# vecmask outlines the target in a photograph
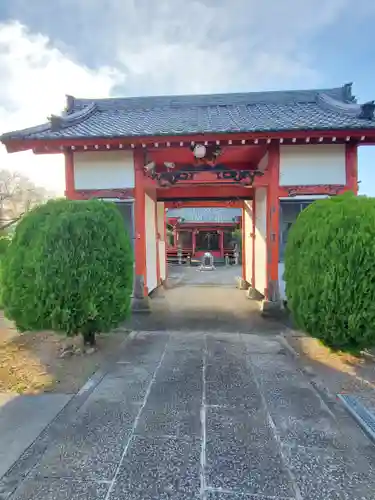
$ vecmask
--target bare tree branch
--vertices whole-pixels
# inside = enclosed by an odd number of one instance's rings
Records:
[[[15,172],[11,172],[7,170],[0,170],[0,230],[6,229],[18,222],[23,215],[32,208],[52,197],[52,194],[45,189],[37,186],[27,177]]]

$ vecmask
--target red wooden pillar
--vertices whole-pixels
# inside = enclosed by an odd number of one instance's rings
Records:
[[[220,232],[219,230],[219,236],[220,242],[219,240],[220,248],[220,257],[223,258],[224,256],[224,233],[222,229]]]
[[[148,296],[147,279],[146,256],[146,238],[145,215],[145,193],[144,170],[144,159],[142,151],[134,151],[135,186],[134,192],[135,202],[134,212],[135,216],[135,273],[138,286],[142,286],[143,282],[143,290],[144,296]]]
[[[280,153],[280,148],[279,144],[271,144],[269,151],[269,161],[268,165],[269,173],[269,183],[267,191],[267,287],[265,291],[265,299],[269,301],[279,301],[278,269],[279,251],[279,175]]]
[[[193,229],[192,234],[192,256],[194,256],[196,247],[196,231],[197,230]]]
[[[256,255],[256,239],[255,241],[256,233],[256,208],[255,193],[255,189],[253,193],[252,208],[252,280],[251,285],[254,291],[256,288],[256,282],[255,278],[256,268],[256,263],[255,259]]]
[[[245,221],[245,202],[242,202],[242,213],[241,220],[242,246],[241,250],[242,268],[242,280],[246,282],[246,242]]]
[[[75,191],[74,168],[74,160],[73,151],[67,151],[67,149],[64,153],[65,159],[65,194],[66,198],[71,199],[75,198]]]
[[[346,185],[347,189],[353,192],[357,195],[358,193],[358,161],[357,157],[358,149],[357,144],[351,143],[346,144],[345,154],[346,166]]]
[[[157,282],[157,286],[159,286],[161,282],[160,256],[160,248],[161,232],[161,228],[159,228],[158,214],[157,197],[156,191],[155,191],[153,199],[155,203],[154,204],[155,229],[156,253],[156,268]]]

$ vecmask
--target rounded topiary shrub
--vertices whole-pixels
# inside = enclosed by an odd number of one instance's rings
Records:
[[[19,223],[3,261],[3,302],[6,316],[14,321],[21,331],[51,329],[72,336],[81,333],[86,342],[94,343],[95,332],[105,332],[116,326],[127,317],[130,309],[133,275],[133,261],[131,244],[121,216],[114,204],[96,200],[84,201],[71,201],[63,199],[51,201],[30,211]]]
[[[285,275],[288,306],[298,327],[336,348],[351,348],[370,347],[375,345],[375,199],[362,196],[357,197],[350,193],[338,197],[316,201],[302,211],[290,231],[286,247],[285,260]]]
[[[2,297],[3,293],[2,280],[2,274],[3,260],[9,246],[10,242],[10,238],[6,235],[2,235],[0,231],[0,307],[2,307],[3,303]]]
[[[10,243],[10,239],[9,236],[0,234],[0,259],[4,256],[7,250]]]

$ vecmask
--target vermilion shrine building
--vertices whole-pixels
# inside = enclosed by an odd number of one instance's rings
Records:
[[[224,263],[226,255],[231,262],[234,260],[235,244],[233,232],[241,227],[241,208],[203,207],[184,207],[182,208],[173,208],[167,209],[167,223],[172,230],[172,234],[167,242],[167,255],[169,262],[174,262],[178,261],[178,252],[180,250],[183,261],[189,260],[199,262],[207,251],[212,254],[216,262]],[[180,202],[173,204],[178,207]]]
[[[66,196],[71,199],[83,200],[94,197],[116,200],[134,239],[135,257],[136,297],[146,296],[166,278],[165,208],[178,201],[185,206],[230,206],[242,209],[243,253],[242,275],[252,288],[261,293],[268,305],[279,304],[279,270],[280,244],[283,233],[280,229],[280,200],[307,199],[325,195],[334,195],[350,190],[357,193],[357,150],[359,145],[375,143],[374,103],[357,104],[350,84],[337,88],[318,90],[284,91],[213,95],[94,99],[77,99],[68,95],[66,109],[62,116],[51,116],[48,123],[2,135],[1,139],[10,153],[31,149],[36,154],[65,154]]]

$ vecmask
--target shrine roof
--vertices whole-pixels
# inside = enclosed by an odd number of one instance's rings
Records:
[[[51,116],[46,124],[7,133],[0,136],[0,140],[5,142],[13,139],[30,140],[37,140],[163,136],[210,133],[271,132],[303,130],[344,130],[375,129],[374,106],[372,102],[358,105],[352,92],[350,83],[341,87],[328,89],[278,91],[201,95],[166,96],[95,99],[84,99],[68,96],[66,110],[61,116]]]
[[[180,217],[184,219],[182,223],[190,223],[194,222],[201,223],[207,222],[208,223],[235,223],[234,218],[241,216],[241,209],[237,208],[215,208],[205,207],[199,208],[186,207],[184,208],[169,209],[167,213],[167,218],[176,218]]]

